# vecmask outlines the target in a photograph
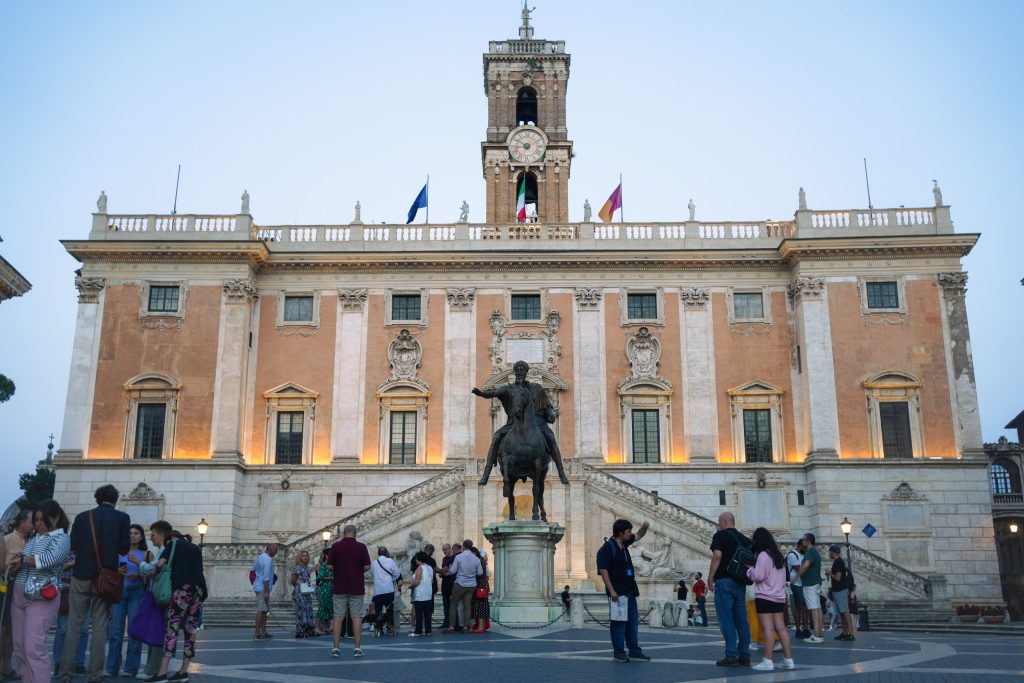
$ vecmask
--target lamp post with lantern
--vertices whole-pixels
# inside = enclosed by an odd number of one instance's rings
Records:
[[[201,518],[201,521],[197,524],[196,528],[199,535],[199,546],[201,549],[204,545],[204,538],[207,533],[210,525],[206,522],[205,518]]]
[[[328,529],[324,529],[321,534],[324,544],[324,550],[326,550],[329,546],[332,535],[332,532]]]
[[[844,515],[844,518],[840,524],[841,529],[845,536],[845,540],[848,570],[852,570],[851,550],[850,545],[849,536],[853,527],[852,523]]]

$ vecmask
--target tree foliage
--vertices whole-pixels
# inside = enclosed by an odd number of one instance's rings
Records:
[[[0,403],[7,401],[14,395],[16,389],[14,382],[4,375],[0,373]]]
[[[35,473],[24,473],[19,476],[19,485],[25,494],[16,503],[23,509],[32,509],[41,502],[52,498],[54,492],[55,474],[54,470],[48,467],[37,467]]]

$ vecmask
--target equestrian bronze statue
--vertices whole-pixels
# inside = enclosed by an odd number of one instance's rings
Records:
[[[553,434],[547,424],[555,422],[556,416],[541,385],[526,380],[529,367],[525,361],[517,361],[513,368],[516,381],[491,390],[472,389],[472,393],[483,398],[497,398],[505,410],[507,421],[493,436],[480,485],[486,485],[492,468],[497,464],[503,478],[503,495],[508,499],[510,520],[516,520],[515,510],[514,489],[516,481],[531,479],[533,498],[532,519],[547,521],[543,504],[544,482],[550,461],[554,460],[561,483],[568,484],[557,443]]]

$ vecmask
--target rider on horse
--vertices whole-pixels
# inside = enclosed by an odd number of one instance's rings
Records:
[[[524,386],[530,390],[535,408],[538,426],[546,442],[548,453],[556,465],[561,483],[565,484],[569,483],[565,474],[559,448],[554,435],[547,425],[554,422],[556,418],[553,410],[541,385],[527,380],[529,366],[525,361],[519,360],[513,366],[516,385]],[[502,405],[508,418],[506,423],[494,433],[488,453],[483,475],[478,485],[486,485],[491,471],[497,462],[501,441],[512,428],[514,421],[511,404],[511,384],[505,384],[493,390],[472,389],[475,395],[485,398],[497,398]]]

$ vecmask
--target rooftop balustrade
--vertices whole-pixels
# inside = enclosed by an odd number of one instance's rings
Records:
[[[260,226],[248,215],[169,215],[141,214],[119,215],[94,214],[91,240],[193,241],[200,240],[264,241],[272,251],[323,251],[462,250],[543,249],[566,250],[771,248],[786,238],[947,234],[953,232],[948,207],[855,210],[797,211],[793,221],[704,221],[596,223],[553,223],[539,222],[503,224],[452,223],[407,225],[397,224],[301,225]]]

